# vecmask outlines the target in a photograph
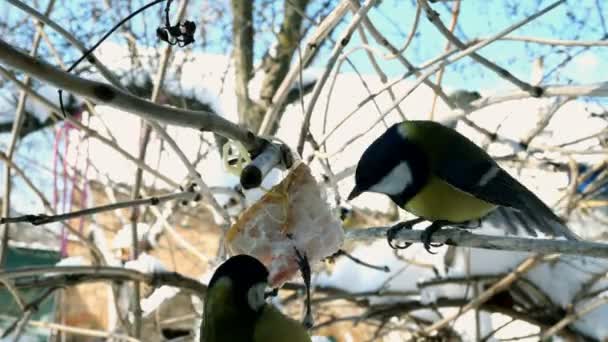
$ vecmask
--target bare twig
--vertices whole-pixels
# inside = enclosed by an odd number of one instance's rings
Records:
[[[209,262],[209,258],[203,254],[194,246],[188,241],[181,236],[167,220],[167,216],[174,212],[174,208],[166,208],[165,212],[161,212],[158,207],[151,207],[152,211],[159,221],[160,220],[164,227],[164,231],[168,233],[171,239],[172,239],[182,248],[189,252],[196,257],[203,263]]]
[[[32,301],[26,305],[25,309],[19,318],[5,330],[0,338],[6,338],[11,335],[14,331],[13,341],[18,342],[22,336],[25,327],[32,316],[38,309],[41,303],[43,302],[56,291],[59,287],[48,287],[45,291]]]
[[[500,39],[500,40],[513,41],[517,41],[529,43],[541,44],[559,46],[572,46],[589,47],[604,46],[608,46],[608,40],[585,41],[579,40],[566,40],[546,38],[535,37],[521,36],[507,36]]]
[[[525,260],[510,273],[502,279],[494,284],[493,285],[467,304],[462,307],[457,314],[446,317],[425,328],[423,333],[427,335],[436,330],[440,329],[470,310],[477,308],[498,293],[509,287],[514,282],[540,262],[544,258],[540,255],[536,255]]]
[[[59,287],[72,286],[88,282],[111,281],[139,281],[157,287],[164,285],[176,287],[186,290],[198,296],[204,296],[206,291],[207,287],[198,281],[175,272],[161,272],[150,274],[143,273],[135,270],[119,267],[73,266],[54,266],[52,267],[34,267],[22,268],[0,272],[0,278],[14,281],[15,286],[20,287],[50,287],[55,286]]]
[[[26,308],[26,304],[24,300],[21,296],[18,290],[13,284],[11,281],[5,280],[0,278],[0,283],[6,288],[13,298],[15,302],[21,311],[24,311]]]
[[[185,200],[183,199],[190,200],[196,199],[197,194],[190,190],[180,192],[142,199],[128,201],[90,208],[63,214],[53,215],[47,215],[43,214],[37,215],[26,215],[15,217],[6,217],[0,218],[0,224],[7,223],[28,222],[34,225],[39,225],[51,223],[99,213],[109,211],[136,206],[145,205],[157,205],[169,201],[178,199]]]
[[[569,97],[567,98],[556,98],[554,102],[547,108],[543,112],[539,121],[534,128],[529,131],[525,136],[520,139],[520,145],[525,148],[527,148],[532,140],[542,132],[548,125],[553,117],[557,112],[560,108],[573,99]]]
[[[554,325],[548,329],[544,331],[541,337],[542,340],[547,340],[549,339],[570,324],[602,306],[603,305],[608,304],[608,297],[604,296],[596,300],[585,306],[581,309],[573,312],[567,315]]]
[[[566,0],[560,0],[546,7],[501,31],[488,39],[477,43],[435,64],[419,76],[417,80],[407,90],[403,92],[402,96],[386,108],[383,115],[386,115],[402,102],[407,97],[421,84],[429,77],[444,67],[461,59],[479,50],[504,36],[536,19],[562,4]],[[372,125],[372,127],[376,125],[381,120],[377,120]]]
[[[365,17],[367,12],[375,2],[375,0],[367,0],[361,8],[356,13],[348,26],[344,31],[339,41],[335,44],[330,57],[325,66],[324,71],[315,84],[304,118],[297,147],[298,154],[302,155],[305,139],[309,129],[312,112],[322,89],[339,57],[340,53],[350,40],[352,34],[361,22],[361,20]]]
[[[21,90],[18,102],[11,132],[11,138],[8,145],[6,156],[7,160],[12,160],[21,128],[24,120],[25,112],[25,108],[27,97],[27,92]],[[5,162],[4,169],[4,177],[3,181],[4,187],[4,192],[2,204],[2,215],[7,217],[10,213],[11,179],[11,168],[9,164]],[[7,254],[10,226],[8,224],[1,226],[0,237],[0,268],[3,268]],[[42,39],[43,26],[38,25],[30,53],[33,58],[37,53],[38,48]],[[45,13],[46,17],[50,14],[56,1],[52,0],[48,4]],[[30,78],[26,77],[23,82],[29,87]]]
[[[602,83],[597,83],[577,85],[557,85],[547,86],[543,88],[543,97],[563,96],[570,97],[588,96],[597,97],[608,97],[608,82],[600,82]],[[529,97],[528,92],[515,90],[473,101],[470,105],[472,111],[491,105],[507,101],[521,99]]]
[[[295,82],[301,69],[306,65],[314,55],[317,48],[319,48],[321,43],[340,21],[347,12],[350,0],[342,0],[334,9],[319,25],[311,37],[306,43],[306,47],[302,58],[298,59],[297,63],[291,67],[289,71],[277,89],[272,99],[272,105],[266,113],[263,120],[258,133],[262,135],[268,135],[271,129],[278,117],[279,112],[283,106],[293,83]]]
[[[54,30],[69,41],[72,45],[76,47],[84,54],[88,49],[77,39],[70,33],[57,23],[50,19],[48,15],[42,14],[26,4],[18,0],[6,0],[10,3],[38,20]],[[90,63],[94,64],[103,76],[112,83],[119,83],[118,78],[91,53],[89,55],[90,59]]]
[[[388,39],[383,36],[380,31],[372,22],[369,18],[365,17],[363,24],[375,41],[387,49],[396,56],[397,60],[412,73],[417,76],[420,76],[420,70],[410,63],[403,55],[399,53],[396,47],[390,43]],[[426,77],[421,81],[436,93],[439,97],[451,107],[453,107],[450,100],[440,87],[431,82]],[[358,8],[359,4],[356,2],[351,2],[354,7]]]
[[[409,46],[413,40],[415,36],[418,27],[420,16],[422,11],[421,7],[418,3],[416,9],[415,18],[406,40],[402,47],[397,50],[397,53],[393,53],[389,55],[386,56],[386,59],[393,59],[397,57],[398,55],[402,55]]]
[[[0,152],[0,159],[1,159],[10,165],[13,170],[23,179],[25,183],[38,197],[41,201],[43,205],[49,213],[55,213],[55,209],[51,205],[47,198],[44,195],[33,183],[27,175],[23,171],[19,166],[15,164],[11,161],[6,158],[4,154]],[[96,256],[99,261],[104,262],[103,256],[97,247],[78,230],[74,228],[65,222],[62,222],[64,226],[73,234],[78,237],[80,241],[90,249],[92,253]]]
[[[499,76],[515,85],[519,88],[527,92],[536,98],[542,94],[542,89],[538,87],[535,87],[519,79],[513,75],[507,70],[497,65],[486,58],[474,52],[468,56],[493,71]],[[419,0],[419,2],[423,7],[426,12],[428,18],[445,37],[453,44],[460,49],[464,49],[466,48],[465,44],[458,39],[441,21],[438,14],[432,9],[426,0]],[[565,2],[565,0],[554,3],[554,7]]]
[[[461,1],[457,0],[453,4],[452,13],[452,17],[449,28],[449,33],[453,34],[457,24],[460,11],[460,7]],[[431,109],[429,117],[430,120],[433,120],[436,108],[437,100],[438,97],[436,93],[433,97]],[[445,71],[445,67],[439,70],[439,71],[436,77],[436,83],[439,87],[441,85],[443,77]],[[452,45],[452,41],[448,40],[445,46],[444,51],[449,51]],[[419,8],[421,7],[420,3],[416,4]]]
[[[26,324],[36,327],[41,328],[78,335],[93,337],[98,337],[114,341],[140,342],[140,340],[126,335],[118,334],[111,332],[97,330],[71,326],[60,324],[41,321],[34,321],[30,320]]]

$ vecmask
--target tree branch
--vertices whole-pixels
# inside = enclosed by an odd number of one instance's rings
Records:
[[[109,281],[140,281],[154,287],[159,287],[164,285],[176,287],[189,291],[201,297],[205,295],[207,287],[198,281],[175,272],[161,272],[150,274],[143,273],[135,270],[117,267],[73,266],[56,266],[54,267],[33,267],[0,272],[0,278],[4,279],[13,280],[16,287],[23,288],[65,286],[72,286],[88,282]]]
[[[247,149],[255,153],[262,146],[263,140],[257,137],[252,133],[225,119],[213,113],[202,111],[186,110],[158,105],[130,94],[108,84],[84,79],[64,72],[41,60],[33,58],[19,51],[4,41],[0,39],[0,61],[7,65],[18,69],[34,77],[65,90],[85,97],[93,101],[132,113],[149,120],[155,120],[169,124],[198,129],[202,131],[212,131],[231,139],[237,140],[243,143]]]
[[[263,81],[260,96],[261,102],[254,114],[256,122],[254,127],[256,132],[262,124],[264,114],[272,104],[273,97],[276,93],[281,83],[287,75],[292,58],[301,38],[301,30],[302,22],[309,0],[284,0],[284,6],[283,21],[277,37],[276,50],[269,53],[267,58],[263,61],[264,69],[266,75]],[[273,134],[278,126],[276,124],[280,119],[278,119],[268,133]]]
[[[432,242],[455,246],[481,248],[485,249],[530,252],[534,251],[535,253],[548,254],[556,253],[581,255],[593,257],[608,258],[608,244],[583,241],[560,240],[498,236],[475,234],[459,229],[445,229],[439,231],[432,235]],[[346,234],[346,239],[355,240],[366,241],[378,239],[385,239],[387,231],[391,227],[373,227],[371,228],[365,228],[349,230]],[[407,242],[421,242],[421,230],[402,230],[397,234],[396,239]]]
[[[237,98],[237,105],[239,118],[239,122],[252,130],[256,130],[255,122],[260,120],[255,120],[252,114],[253,110],[248,90],[248,84],[253,74],[253,54],[254,44],[253,37],[254,33],[253,24],[253,1],[231,0],[232,18],[233,56],[235,64],[235,91]]]
[[[500,40],[505,41],[516,41],[530,43],[550,45],[559,46],[570,46],[591,47],[608,46],[608,40],[585,41],[581,40],[566,40],[547,38],[534,37],[522,36],[507,36],[500,39]]]

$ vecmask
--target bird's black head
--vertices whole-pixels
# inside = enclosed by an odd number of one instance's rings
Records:
[[[351,192],[348,198],[350,200],[367,191],[385,194],[392,198],[398,205],[403,206],[422,186],[428,177],[428,170],[425,156],[415,143],[409,140],[407,136],[406,123],[400,123],[392,126],[372,143],[364,152],[357,166],[355,176],[355,187]]]
[[[233,256],[218,267],[209,283],[209,288],[211,288],[219,281],[224,278],[228,278],[230,280],[235,301],[240,310],[251,312],[257,312],[264,306],[265,302],[264,296],[267,285],[268,271],[264,265],[254,257],[245,254]]]

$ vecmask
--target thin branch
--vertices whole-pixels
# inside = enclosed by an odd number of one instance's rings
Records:
[[[483,48],[504,36],[521,27],[529,23],[550,11],[565,2],[565,0],[560,0],[552,4],[501,31],[488,39],[477,43],[435,64],[422,74],[418,78],[407,90],[403,92],[402,96],[391,104],[385,109],[384,114],[385,116],[389,113],[414,91],[418,86],[427,80],[427,78],[434,74],[442,68],[459,60]],[[381,120],[376,120],[372,125],[372,127],[376,125]]]
[[[478,234],[474,234],[468,231],[459,229],[444,229],[432,235],[432,242],[454,246],[479,248],[496,250],[519,251],[528,252],[533,251],[539,253],[547,254],[558,253],[580,255],[593,257],[608,258],[608,244],[583,241],[560,240],[548,239],[526,238],[503,236],[495,236]],[[370,228],[355,229],[347,231],[345,238],[349,240],[366,241],[380,239],[385,239],[387,231],[391,227],[374,227]],[[399,241],[410,242],[420,242],[422,230],[401,230],[396,237]]]
[[[21,268],[0,272],[0,278],[4,279],[13,280],[15,285],[20,288],[47,287],[61,287],[74,286],[83,283],[105,281],[139,281],[154,287],[159,287],[164,285],[176,287],[183,289],[202,297],[206,294],[207,287],[198,281],[175,272],[160,272],[149,274],[130,269],[119,267],[73,266],[55,266],[51,267],[33,267]]]
[[[519,79],[513,75],[507,70],[497,65],[486,58],[476,53],[472,53],[468,56],[494,72],[499,76],[515,85],[519,88],[527,92],[534,97],[540,96],[542,92],[541,88],[533,86]],[[439,18],[438,13],[433,10],[428,3],[427,0],[419,0],[419,2],[423,7],[429,20],[450,42],[460,49],[466,49],[466,45],[457,38],[442,22]],[[553,6],[561,5],[565,0],[556,2]]]
[[[367,0],[354,16],[350,23],[344,31],[339,41],[335,44],[330,56],[325,66],[323,73],[316,82],[305,114],[304,119],[300,133],[297,149],[298,154],[302,155],[305,139],[308,133],[312,112],[322,89],[329,76],[333,67],[337,61],[340,54],[343,49],[348,43],[354,31],[359,25],[366,14],[375,2],[375,0]]]
[[[368,132],[378,124],[387,115],[413,92],[421,84],[427,81],[427,78],[434,74],[442,68],[461,59],[499,39],[504,36],[545,14],[564,2],[564,0],[561,0],[546,7],[532,15],[503,30],[486,40],[477,43],[458,53],[454,54],[450,51],[443,54],[442,59],[436,58],[432,61],[428,63],[427,70],[422,73],[414,83],[407,88],[399,98],[388,106],[384,111],[382,116],[373,122],[365,132],[356,135],[347,141],[336,153],[340,152],[348,146]],[[335,131],[335,130],[327,134],[321,143],[323,143],[327,136]],[[460,117],[464,115],[461,112],[454,117]],[[423,70],[418,68],[417,73]],[[530,96],[526,92],[526,97]]]
[[[602,83],[597,83],[578,85],[556,85],[544,87],[542,97],[564,96],[569,97],[579,97],[583,96],[596,97],[608,97],[608,82],[600,82]],[[471,110],[466,112],[474,111],[490,105],[512,100],[524,99],[530,96],[527,92],[519,90],[515,90],[513,91],[507,92],[473,101],[471,104]]]
[[[51,28],[57,32],[67,40],[74,46],[80,50],[83,54],[87,52],[87,48],[77,39],[70,33],[61,26],[52,20],[46,15],[39,13],[33,8],[18,0],[7,0],[7,1]],[[89,56],[89,62],[95,66],[106,79],[114,83],[119,83],[118,78],[100,61],[91,53]]]
[[[412,75],[416,74],[417,70],[424,69],[429,67],[443,60],[453,54],[458,50],[453,49],[448,52],[441,55],[425,63],[420,67],[409,71],[403,75],[396,79],[390,82],[385,86],[380,89],[373,94],[367,97],[357,104],[357,107],[345,116],[327,133],[320,139],[319,144],[322,146],[324,146],[328,139],[345,123],[361,109],[365,105],[369,102],[374,100],[378,96],[379,96],[390,88],[394,86],[398,83],[406,79]]]
[[[420,76],[420,70],[413,65],[401,54],[399,54],[397,48],[393,45],[382,35],[380,31],[372,22],[369,18],[365,17],[363,23],[366,28],[377,43],[383,46],[396,56],[399,62],[410,72],[417,76]],[[451,107],[453,107],[450,100],[440,87],[425,78],[422,82],[435,92],[439,97]],[[353,6],[357,7],[359,6],[357,2],[351,2]]]
[[[566,40],[546,38],[535,37],[521,36],[507,36],[500,39],[506,41],[517,41],[531,43],[550,45],[559,46],[570,46],[591,47],[608,46],[608,40],[585,41],[579,40]]]
[[[43,302],[56,291],[59,287],[49,287],[40,295],[32,301],[26,305],[26,308],[20,317],[12,324],[5,330],[0,338],[6,338],[14,332],[13,340],[16,342],[20,339],[24,331],[25,327],[31,318],[31,317],[38,309],[41,303]]]
[[[209,258],[203,254],[194,246],[188,241],[181,236],[168,221],[167,218],[170,214],[174,212],[174,208],[166,208],[165,212],[161,212],[158,207],[153,206],[151,209],[152,213],[154,214],[164,227],[164,231],[168,233],[170,238],[176,242],[179,246],[189,252],[200,260],[200,262],[205,263],[209,262]]]
[[[385,59],[392,59],[396,58],[400,55],[402,55],[409,46],[413,40],[415,36],[419,23],[420,16],[422,11],[421,12],[421,7],[417,2],[416,7],[416,11],[413,24],[409,32],[406,40],[402,47],[396,51],[398,53],[392,53],[391,55],[387,55]]]
[[[31,74],[58,87],[103,103],[112,107],[132,112],[148,120],[153,129],[164,139],[175,152],[199,187],[200,191],[207,195],[211,204],[222,216],[224,220],[223,226],[229,223],[229,217],[210,193],[209,189],[188,159],[175,142],[155,120],[172,124],[189,127],[196,127],[203,131],[212,131],[229,138],[241,141],[254,156],[266,142],[252,133],[243,129],[239,126],[213,113],[204,111],[192,111],[157,105],[151,102],[132,95],[114,86],[77,77],[59,70],[43,61],[31,58],[15,49],[4,41],[0,40],[0,60],[15,67],[24,69]],[[2,49],[3,45],[7,49]]]
[[[31,321],[31,320],[26,323],[34,327],[42,328],[54,331],[66,332],[71,334],[78,335],[93,337],[98,337],[113,341],[140,342],[142,342],[135,338],[125,335],[109,332],[91,329],[70,326],[61,324],[42,321]]]
[[[27,92],[22,90],[20,93],[15,115],[11,131],[11,137],[7,149],[6,156],[8,160],[12,160],[13,156],[24,120],[27,97]],[[11,181],[11,169],[9,164],[5,162],[4,169],[4,179],[3,177],[4,192],[2,206],[2,215],[7,217],[10,213]],[[0,236],[0,268],[3,268],[8,251],[8,246],[10,227],[8,224],[1,227]],[[41,41],[42,37],[43,26],[37,24],[36,33],[32,45],[30,56],[35,57]],[[51,12],[55,4],[55,0],[50,0],[44,14],[48,16]],[[23,82],[28,86],[30,85],[30,78],[26,77]]]
[[[557,113],[560,108],[573,99],[572,97],[562,98],[558,98],[547,108],[545,108],[538,123],[536,124],[534,128],[529,131],[525,136],[520,139],[520,146],[526,148],[530,145],[531,141],[537,137],[549,124],[554,115]]]
[[[12,281],[6,280],[0,278],[0,284],[4,286],[11,295],[13,298],[15,302],[21,311],[25,311],[26,309],[26,304],[24,300],[18,290],[13,284]]]
[[[347,13],[350,0],[342,0],[326,18],[319,25],[311,37],[306,43],[306,47],[302,58],[298,59],[297,63],[291,67],[273,96],[272,101],[272,105],[265,114],[262,123],[258,132],[261,135],[267,135],[277,120],[280,111],[283,107],[289,93],[292,85],[297,79],[301,68],[307,64],[315,54],[315,50],[319,48],[321,43]]]
[[[519,265],[513,271],[484,291],[478,296],[462,307],[457,314],[451,315],[436,322],[424,329],[424,334],[427,335],[434,331],[442,328],[468,311],[479,307],[490,299],[496,294],[506,289],[514,282],[540,262],[544,258],[540,255],[536,255],[525,260]]]
[[[30,178],[26,175],[20,167],[4,157],[7,157],[2,153],[0,153],[0,159],[9,164],[14,171],[22,178],[25,183],[38,197],[41,201],[43,205],[49,213],[55,213],[55,209],[51,205],[47,198],[44,195],[33,183]],[[73,234],[78,237],[81,242],[88,247],[96,258],[103,263],[104,262],[103,254],[99,250],[95,244],[94,244],[88,239],[78,230],[74,228],[65,222],[63,222],[64,227],[65,227]]]
[[[602,297],[588,305],[577,311],[575,311],[567,315],[554,325],[548,329],[544,331],[541,337],[541,340],[547,340],[549,339],[570,324],[602,306],[603,305],[608,304],[608,297]]]
[[[365,51],[371,64],[375,71],[378,75],[382,84],[386,85],[388,80],[386,75],[376,60],[373,50],[366,48]],[[359,27],[358,30],[359,35],[364,45],[364,46],[368,46],[368,40],[366,36],[365,31],[362,27]],[[390,97],[393,101],[397,98],[391,86],[387,90]],[[400,116],[402,120],[406,120],[406,117],[400,107],[397,107],[396,109]],[[369,90],[367,84],[362,80],[363,84],[370,95],[370,97],[372,92]],[[379,107],[374,100],[374,104],[380,112]],[[328,104],[326,108],[326,114],[327,110]],[[337,72],[335,76],[337,77]]]
[[[15,217],[6,217],[0,218],[0,224],[9,223],[28,222],[34,225],[41,225],[86,216],[119,209],[143,205],[157,205],[168,201],[180,199],[181,200],[195,200],[197,195],[196,193],[190,190],[185,191],[158,196],[110,204],[102,206],[80,210],[63,214],[51,215],[40,214],[38,215],[26,215]]]
[[[456,28],[457,23],[460,12],[461,2],[460,0],[456,0],[453,4],[452,13],[452,17],[449,28],[449,33],[452,34]],[[433,121],[436,108],[438,95],[436,93],[433,97],[429,119]],[[442,81],[445,70],[445,68],[441,68],[436,77],[436,82],[437,86],[441,86]],[[452,46],[452,42],[448,40],[446,43],[444,50],[446,52],[450,50]],[[418,2],[418,8],[420,5]]]

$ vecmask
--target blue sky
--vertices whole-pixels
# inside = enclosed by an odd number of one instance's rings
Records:
[[[552,47],[547,45],[527,44],[521,42],[499,41],[481,50],[481,54],[525,80],[529,79],[533,60],[542,55],[545,59],[545,68],[547,72],[563,61],[567,55],[580,53],[582,60],[573,59],[560,75],[553,73],[546,81],[563,83],[568,77],[580,82],[596,82],[605,80],[606,74],[596,70],[606,70],[608,57],[608,48],[604,47],[588,49],[577,47]],[[562,39],[598,40],[608,33],[602,25],[602,17],[608,17],[608,3],[600,4],[601,12],[597,10],[596,2],[587,0],[578,2],[572,1],[560,6],[529,24],[515,31],[512,35]],[[505,5],[508,1],[466,1],[462,1],[456,35],[465,42],[478,37],[487,37],[502,30],[553,2],[551,1],[521,1],[516,10]],[[370,16],[394,45],[401,46],[414,18],[415,7],[411,1],[385,0],[379,8],[371,11]],[[477,88],[493,88],[505,86],[498,76],[477,64],[468,57],[452,65],[444,76],[444,84],[450,87]],[[417,37],[405,55],[415,63],[420,63],[434,57],[444,49],[445,40],[423,14],[421,20]],[[436,4],[432,7],[440,13],[440,17],[447,26],[451,17],[451,2],[447,4]],[[387,63],[384,69],[388,74],[397,75],[403,73],[404,69],[398,63]],[[365,71],[371,70],[364,53],[360,53],[352,58]],[[569,16],[582,24],[571,23]]]

